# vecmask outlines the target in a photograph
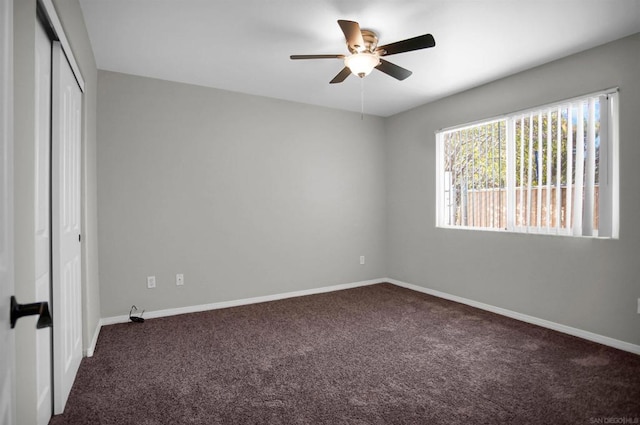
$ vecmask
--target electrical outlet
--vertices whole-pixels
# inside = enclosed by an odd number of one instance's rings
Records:
[[[637,313],[640,314],[640,298],[638,298],[638,302]]]
[[[178,286],[180,286],[184,285],[184,275],[182,274],[176,274],[176,285]]]
[[[360,256],[360,264],[363,265],[365,264],[365,256]]]
[[[148,276],[147,279],[147,286],[150,290],[151,289],[156,287],[156,280],[155,276]]]

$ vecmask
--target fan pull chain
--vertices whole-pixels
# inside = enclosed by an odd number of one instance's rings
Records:
[[[360,78],[361,82],[361,120],[365,119],[364,118],[364,78]]]

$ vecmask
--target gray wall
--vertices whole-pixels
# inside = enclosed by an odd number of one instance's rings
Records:
[[[640,344],[640,316],[636,313],[640,287],[640,109],[640,33],[631,37],[578,54],[412,110],[386,120],[387,148],[388,273],[389,277],[636,344]],[[440,129],[615,86],[620,86],[620,126],[621,235],[619,240],[608,240],[441,229],[435,227],[435,132]]]
[[[377,278],[386,276],[640,345],[640,317],[635,310],[640,291],[640,228],[637,224],[640,208],[640,146],[636,122],[640,112],[640,35],[635,35],[385,119],[368,117],[362,122],[356,114],[103,71],[98,72],[98,140],[100,284],[103,317],[126,314],[131,304],[150,310],[196,305]],[[621,132],[621,239],[611,240],[435,229],[435,130],[590,92],[620,86]],[[146,275],[156,275],[158,288],[146,290]],[[175,287],[175,273],[185,273],[185,287]],[[358,264],[360,254],[368,257],[365,267]]]
[[[385,156],[383,119],[352,113],[105,71],[98,71],[98,190],[101,307],[103,317],[127,314],[132,304],[150,310],[182,307],[367,280],[385,276]],[[157,289],[146,289],[147,275],[156,275]],[[185,274],[185,286],[175,286],[175,273]],[[366,255],[366,265],[359,265],[359,255]]]
[[[35,65],[36,0],[15,0],[14,5],[14,175],[15,182],[14,201],[15,272],[16,294],[19,301],[26,302],[35,301],[35,221],[34,217],[35,199]],[[83,229],[85,236],[83,251],[84,268],[82,281],[85,306],[83,314],[84,344],[86,349],[96,329],[100,315],[99,304],[97,254],[97,205],[95,201],[96,183],[96,89],[97,71],[78,0],[53,0],[71,46],[86,83],[83,118],[84,132],[82,149],[84,154],[83,175],[84,186],[83,213]],[[16,368],[17,422],[21,424],[36,424],[35,409],[37,401],[35,374],[35,334],[34,319],[25,319],[16,326],[16,345],[21,350],[16,356]]]

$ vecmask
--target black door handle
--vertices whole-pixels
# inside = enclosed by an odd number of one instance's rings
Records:
[[[10,314],[11,328],[14,328],[17,320],[23,316],[34,315],[38,314],[39,316],[37,323],[36,328],[40,329],[52,326],[52,320],[48,306],[48,302],[39,302],[28,304],[18,304],[15,296],[11,296],[11,310]]]

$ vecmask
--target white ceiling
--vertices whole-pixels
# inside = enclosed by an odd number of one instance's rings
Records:
[[[414,71],[408,79],[400,82],[376,70],[363,80],[365,113],[388,116],[437,99],[640,31],[640,0],[265,0],[80,0],[97,63],[99,69],[121,72],[354,111],[361,109],[361,81],[352,75],[342,84],[329,85],[329,81],[342,69],[343,63],[337,59],[290,61],[290,54],[347,53],[343,35],[336,21],[340,19],[354,20],[378,33],[381,45],[428,33],[433,34],[437,47],[386,57],[389,61]]]

